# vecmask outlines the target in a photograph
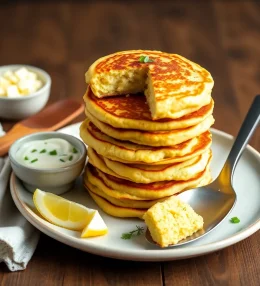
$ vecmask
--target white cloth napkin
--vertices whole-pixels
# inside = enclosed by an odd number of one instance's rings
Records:
[[[9,181],[11,170],[10,162],[8,158],[0,158],[0,262],[5,262],[10,271],[24,270],[25,269],[35,250],[39,239],[39,231],[34,228],[21,214],[15,206],[10,193],[9,185]],[[0,137],[4,134],[0,123]]]

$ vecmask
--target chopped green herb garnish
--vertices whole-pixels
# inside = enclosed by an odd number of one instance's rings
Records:
[[[43,149],[39,152],[42,153],[46,153],[46,149]]]
[[[149,62],[153,62],[152,58],[151,60],[147,55],[144,60],[145,63]]]
[[[139,61],[142,62],[144,62],[145,56],[140,56],[140,57]]]
[[[73,148],[72,152],[74,153],[78,153],[77,149],[74,147]]]
[[[60,156],[67,156],[67,154],[63,154]]]
[[[28,160],[30,159],[26,156],[25,155],[24,160]]]
[[[241,220],[237,217],[232,217],[230,220],[231,223],[239,223],[240,221]]]
[[[183,210],[186,211],[186,207],[183,207]]]
[[[65,160],[61,159],[60,160],[61,162],[65,162]]]
[[[34,159],[29,163],[33,163],[37,161],[38,161],[37,157],[36,159]]]
[[[37,151],[37,149],[34,149],[30,152],[33,153]]]
[[[136,225],[136,227],[137,229],[127,233],[123,233],[121,237],[121,239],[126,239],[124,240],[130,239],[134,236],[138,236],[142,234],[144,230],[144,228],[142,227],[140,227]]]
[[[51,155],[57,155],[57,151],[55,150],[53,150],[48,153]]]
[[[49,144],[46,142],[44,142],[44,144]]]
[[[72,154],[69,158],[69,161],[72,161],[73,157]]]
[[[148,57],[150,56],[141,56],[139,60],[142,64],[143,63],[153,62],[153,60]]]

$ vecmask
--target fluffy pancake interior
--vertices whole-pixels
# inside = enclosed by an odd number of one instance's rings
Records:
[[[146,82],[147,89],[144,91],[147,101],[149,108],[153,117],[156,113],[156,105],[154,93],[154,90],[152,78],[150,77],[150,73],[148,73],[148,76]]]
[[[115,70],[111,70],[106,73],[97,74],[97,76],[93,79],[92,84],[92,89],[94,93],[98,95],[102,94],[107,95],[118,95],[123,93],[127,94],[128,93],[137,93],[142,91],[145,89],[145,85],[147,69],[143,68],[144,69],[137,69]]]

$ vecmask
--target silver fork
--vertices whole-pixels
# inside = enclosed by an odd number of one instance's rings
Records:
[[[191,242],[207,234],[220,224],[226,216],[230,213],[236,202],[236,194],[233,185],[233,177],[235,168],[242,153],[258,125],[260,117],[260,95],[257,95],[254,100],[240,129],[236,139],[225,163],[218,177],[209,185],[185,191],[177,196],[182,200],[187,203],[199,214],[204,218],[204,228],[176,244],[168,247],[179,246]],[[146,230],[146,239],[151,243],[156,244],[153,240],[148,229]]]

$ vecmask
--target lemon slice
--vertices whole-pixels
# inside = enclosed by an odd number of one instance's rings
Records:
[[[108,229],[105,223],[100,215],[98,211],[95,211],[94,215],[89,223],[83,230],[81,236],[83,238],[105,235],[108,231]]]
[[[68,200],[56,195],[36,189],[33,196],[33,201],[36,207],[39,212],[45,219],[54,224],[68,229],[75,230],[82,230],[91,222],[97,211],[86,207],[77,203]],[[97,223],[100,223],[98,219]],[[95,227],[93,224],[93,230]]]

